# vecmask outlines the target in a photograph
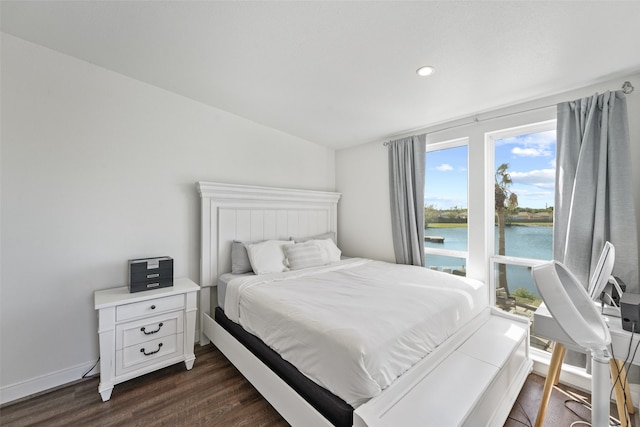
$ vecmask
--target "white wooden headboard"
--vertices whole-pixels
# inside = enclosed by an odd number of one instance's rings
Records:
[[[218,276],[231,270],[231,241],[236,240],[244,241],[251,240],[284,239],[314,235],[332,231],[337,233],[337,204],[341,193],[244,185],[198,182],[197,187],[201,197],[201,236],[200,313],[202,326],[202,316],[210,314],[217,302],[215,288]]]

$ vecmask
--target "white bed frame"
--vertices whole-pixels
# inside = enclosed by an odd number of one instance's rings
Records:
[[[505,313],[493,307],[487,307],[480,315],[404,374],[379,395],[354,411],[354,427],[449,425],[502,427],[532,367],[529,351],[529,322],[524,318]],[[216,284],[218,276],[231,270],[230,252],[232,240],[288,239],[292,236],[310,236],[330,231],[337,232],[337,205],[340,193],[199,182],[197,186],[201,196],[202,216],[200,318],[200,345],[212,342],[292,426],[332,426],[325,418],[214,320],[211,313],[217,305]]]

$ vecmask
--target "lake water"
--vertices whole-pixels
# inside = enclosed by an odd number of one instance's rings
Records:
[[[505,228],[506,255],[544,260],[552,260],[553,234],[553,226],[510,226]],[[444,243],[425,242],[426,247],[463,251],[467,251],[467,227],[461,228],[431,228],[425,229],[425,236],[439,236],[444,237]],[[531,276],[530,269],[525,267],[507,265],[507,279],[509,288],[511,292],[519,288],[524,288],[539,296]],[[453,269],[465,267],[465,259],[434,255],[426,255],[426,266],[448,267]],[[495,235],[496,243],[498,238],[498,231],[496,227]]]

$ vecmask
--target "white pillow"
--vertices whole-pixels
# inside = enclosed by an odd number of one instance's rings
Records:
[[[244,244],[254,273],[258,275],[269,273],[286,271],[285,256],[281,246],[294,244],[294,241],[282,240],[270,240],[253,244]]]
[[[321,247],[310,242],[283,246],[283,250],[285,254],[288,267],[292,270],[296,270],[304,268],[319,266],[326,264],[323,258]]]
[[[320,247],[321,253],[325,264],[340,261],[341,254],[341,250],[335,244],[332,239],[325,239],[321,240],[314,240],[308,241]]]
[[[321,240],[328,239],[330,238],[335,244],[336,242],[336,233],[334,232],[327,232],[325,233],[313,236],[301,237],[291,237],[290,240],[294,240],[296,243],[300,243],[307,242],[313,240]]]

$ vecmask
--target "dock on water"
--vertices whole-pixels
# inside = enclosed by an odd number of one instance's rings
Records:
[[[445,238],[441,236],[425,236],[424,239],[426,241],[436,243],[444,243]]]

